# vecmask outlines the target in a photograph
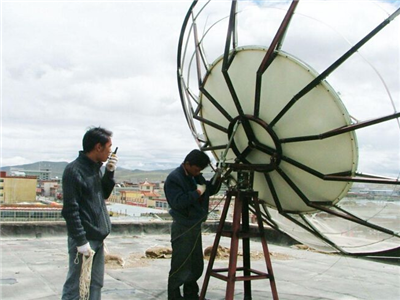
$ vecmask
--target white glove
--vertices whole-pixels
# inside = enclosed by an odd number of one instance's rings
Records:
[[[87,243],[81,246],[77,246],[77,249],[78,253],[82,254],[86,256],[90,256],[92,250],[89,243]]]
[[[111,172],[115,171],[117,167],[118,157],[116,154],[112,154],[108,161],[106,165],[107,170]]]
[[[201,192],[200,193],[201,196],[205,191],[206,189],[206,185],[205,184],[201,185],[197,184],[197,191]]]

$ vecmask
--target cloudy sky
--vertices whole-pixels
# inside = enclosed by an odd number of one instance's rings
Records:
[[[6,166],[43,161],[72,161],[81,147],[81,138],[89,126],[102,126],[114,131],[113,144],[119,147],[119,165],[126,168],[147,170],[172,168],[180,163],[186,153],[197,146],[187,125],[178,92],[176,73],[178,40],[183,20],[191,3],[189,0],[173,1],[65,1],[49,0],[45,1],[2,1],[1,24],[1,165]],[[361,1],[306,1],[300,1],[296,21],[284,49],[305,61],[321,72],[355,43],[400,6],[400,1],[365,2]],[[345,70],[354,62],[341,69],[331,83],[341,94],[344,102],[351,115],[362,120],[389,114],[400,108],[399,44],[400,28],[400,16],[366,48],[358,58],[368,70],[355,77]],[[400,170],[399,145],[399,129],[395,121],[387,125],[373,129],[367,134],[360,133],[360,165],[366,172],[385,173],[396,177]],[[240,37],[243,44],[259,41],[264,32],[260,28],[267,14],[273,18],[283,18],[288,1],[241,1],[246,8],[242,18],[244,32]],[[216,19],[229,15],[227,1],[219,1],[215,8],[210,8],[210,16],[216,15]],[[224,41],[224,37],[212,36],[217,39],[209,51],[221,55],[224,51],[214,46]],[[318,56],[308,49],[320,49]],[[370,72],[372,77],[364,78]],[[329,7],[320,4],[329,3]]]

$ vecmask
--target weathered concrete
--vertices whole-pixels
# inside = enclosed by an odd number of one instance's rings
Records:
[[[337,255],[331,255],[270,243],[271,258],[280,300],[315,300],[319,299],[342,300],[391,300],[400,299],[400,269],[398,265],[388,264]],[[67,271],[67,253],[66,236],[62,234],[49,235],[58,232],[59,228],[43,229],[42,225],[30,230],[31,236],[1,236],[0,241],[1,257],[0,300],[51,300],[60,299],[60,294]],[[148,224],[114,225],[114,231],[106,241],[109,252],[117,260],[107,262],[103,300],[143,299],[166,299],[166,288],[170,259],[143,259],[146,250],[155,246],[170,247],[170,238],[166,224]],[[224,300],[226,282],[211,277],[206,298],[217,300]],[[272,299],[268,280],[252,281],[253,299]],[[266,271],[265,262],[259,255],[253,255],[252,266],[255,270]],[[203,248],[213,245],[214,234],[206,232],[203,236]],[[243,299],[243,283],[237,282],[235,288],[235,299]],[[261,252],[262,247],[259,242],[251,241],[251,250]],[[228,260],[218,260],[214,267],[228,267]],[[229,248],[230,238],[222,238],[221,245]],[[21,226],[17,231],[21,234]],[[127,232],[139,232],[134,234]],[[200,285],[204,278],[199,281]]]

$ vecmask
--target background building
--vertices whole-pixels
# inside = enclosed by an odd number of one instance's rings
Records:
[[[37,176],[27,176],[23,177],[19,176],[7,176],[5,172],[0,172],[0,203],[5,204],[11,204],[23,202],[35,202],[36,200]]]
[[[58,194],[59,194],[62,192],[61,185],[61,180],[57,179],[52,179],[54,180],[41,180],[40,182],[41,196],[48,197],[57,198]]]

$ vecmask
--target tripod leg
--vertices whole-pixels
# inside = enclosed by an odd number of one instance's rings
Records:
[[[229,262],[228,277],[227,285],[226,294],[225,300],[232,300],[234,295],[234,290],[236,278],[237,262],[238,249],[239,239],[240,223],[242,210],[242,201],[240,193],[238,191],[235,201],[233,219],[232,229],[232,233]]]
[[[273,299],[274,300],[279,300],[279,299],[275,282],[270,255],[267,244],[263,225],[259,202],[258,197],[253,198],[254,202],[254,206],[256,213],[258,226],[261,238],[261,241],[267,268],[269,276],[270,283]]]
[[[221,236],[225,223],[231,200],[232,195],[229,192],[227,198],[225,201],[224,207],[222,212],[220,221],[217,230],[212,250],[210,254],[210,257],[206,273],[204,279],[202,288],[199,299],[202,300],[205,298],[206,293],[211,273],[217,252]]]
[[[249,195],[243,196],[242,217],[242,231],[244,235],[242,240],[243,246],[243,276],[249,278],[251,275],[250,268],[251,270],[250,243],[250,239],[247,234],[248,234],[250,230],[249,221]],[[252,300],[251,287],[251,280],[246,280],[243,282],[244,286],[244,300]]]

